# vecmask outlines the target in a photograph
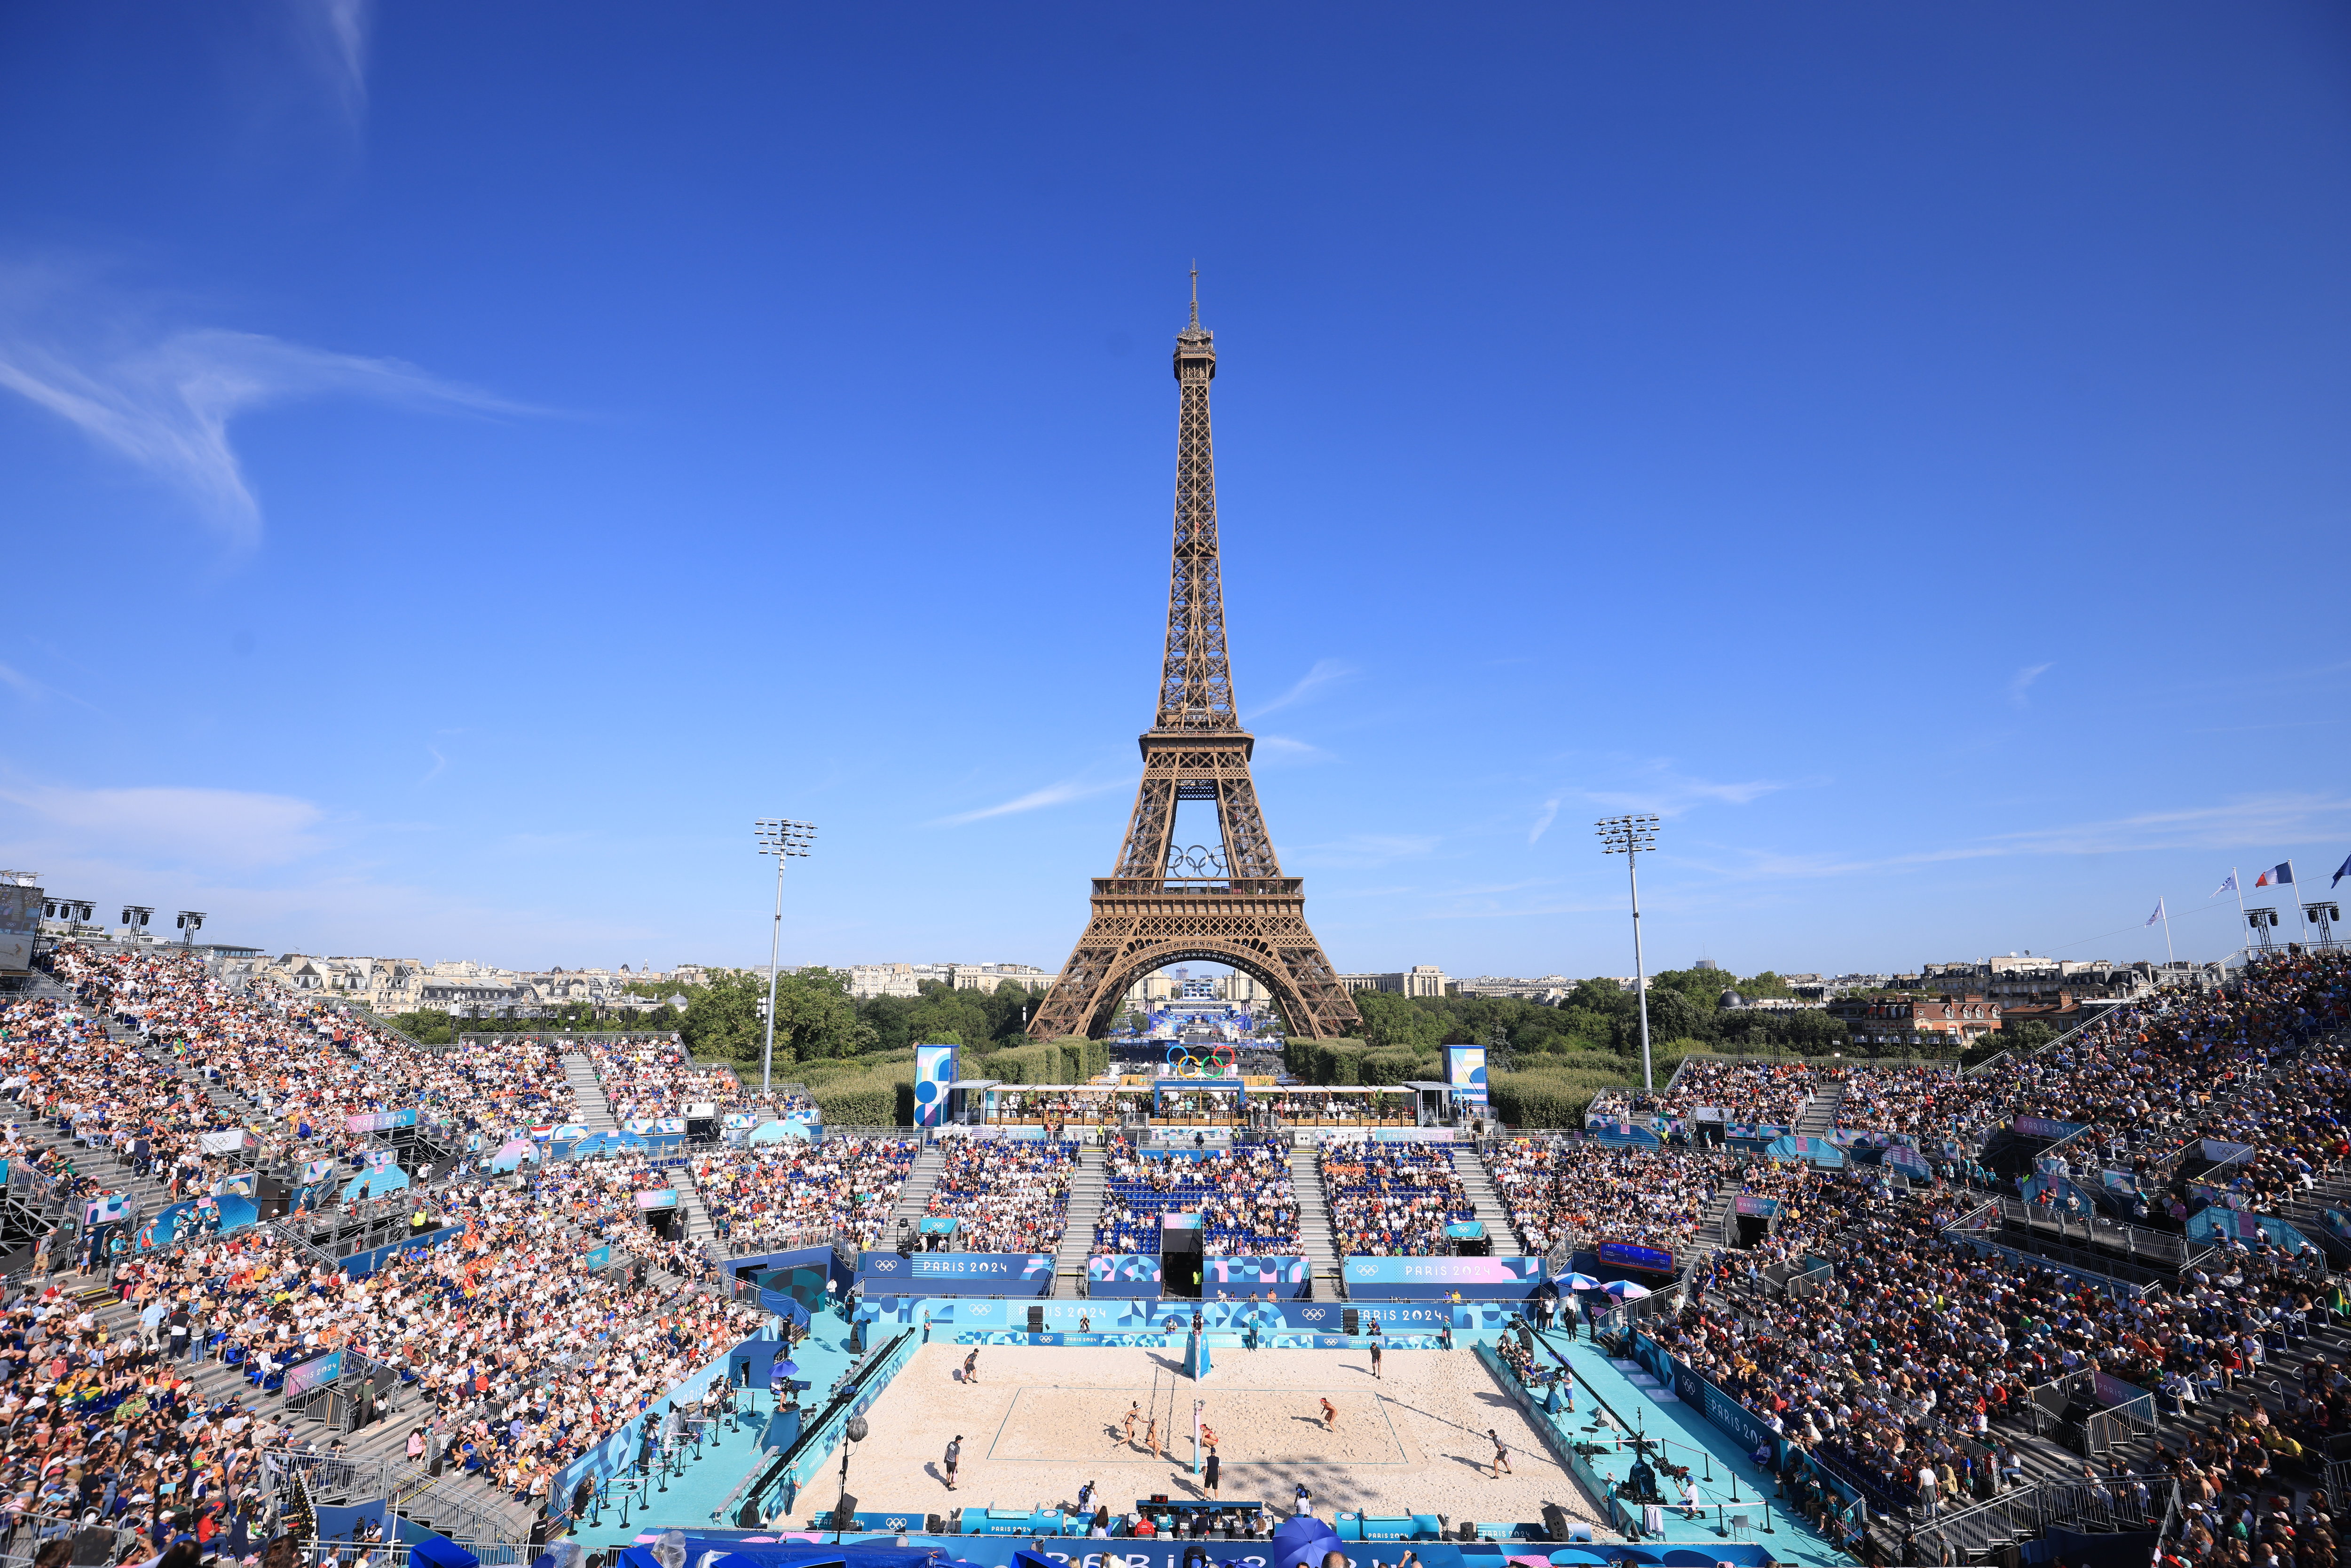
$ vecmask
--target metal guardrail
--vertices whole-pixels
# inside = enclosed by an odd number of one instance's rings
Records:
[[[2178,1482],[2153,1478],[2137,1480],[2048,1482],[2030,1486],[1910,1525],[1919,1543],[1948,1543],[1962,1561],[2043,1533],[2058,1525],[2095,1532],[2125,1532],[2168,1529],[2178,1514],[2179,1496]],[[1928,1560],[1921,1552],[1915,1560]]]

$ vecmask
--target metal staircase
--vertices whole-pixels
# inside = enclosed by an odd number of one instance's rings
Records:
[[[1292,1149],[1290,1165],[1298,1204],[1301,1250],[1307,1259],[1310,1280],[1332,1281],[1327,1299],[1334,1299],[1343,1292],[1342,1260],[1336,1251],[1326,1192],[1320,1175],[1318,1145],[1303,1144]]]
[[[1792,1130],[1794,1135],[1825,1138],[1835,1128],[1837,1114],[1846,1096],[1847,1083],[1842,1079],[1831,1082],[1826,1088],[1814,1095],[1799,1117]]]
[[[895,1207],[892,1211],[883,1238],[876,1244],[887,1248],[896,1246],[902,1223],[910,1234],[927,1209],[928,1204],[944,1169],[945,1155],[943,1147],[935,1145],[923,1149],[910,1169]]]
[[[1526,1244],[1510,1218],[1508,1207],[1501,1198],[1482,1154],[1473,1148],[1452,1150],[1455,1172],[1463,1186],[1489,1241],[1489,1249],[1498,1254],[1507,1250],[1524,1256]]]
[[[618,1124],[611,1113],[609,1102],[597,1076],[592,1060],[583,1053],[564,1054],[559,1060],[566,1078],[575,1092],[575,1120],[592,1134],[617,1130]]]
[[[1065,1228],[1055,1255],[1053,1292],[1057,1298],[1079,1295],[1093,1245],[1093,1238],[1106,1191],[1106,1152],[1097,1144],[1081,1145],[1064,1213]]]

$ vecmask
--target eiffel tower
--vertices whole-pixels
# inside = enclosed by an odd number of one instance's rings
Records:
[[[1283,876],[1259,806],[1249,768],[1255,738],[1241,727],[1234,701],[1222,604],[1208,387],[1217,371],[1213,337],[1198,324],[1196,270],[1189,327],[1177,336],[1173,368],[1181,391],[1168,624],[1155,721],[1139,738],[1144,774],[1114,874],[1093,880],[1091,921],[1029,1028],[1037,1039],[1104,1033],[1129,987],[1142,976],[1176,963],[1203,961],[1229,965],[1265,985],[1293,1036],[1338,1037],[1360,1027],[1360,1016],[1305,920],[1302,879]],[[1176,842],[1177,806],[1182,801],[1214,802],[1218,819],[1218,843],[1185,845]]]

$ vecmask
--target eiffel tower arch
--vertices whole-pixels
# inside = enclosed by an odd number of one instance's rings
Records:
[[[1213,337],[1198,325],[1196,275],[1190,324],[1177,338],[1173,368],[1181,391],[1168,624],[1155,723],[1139,738],[1144,775],[1113,875],[1094,879],[1090,923],[1029,1025],[1039,1038],[1105,1033],[1128,988],[1141,976],[1176,962],[1204,961],[1230,965],[1266,985],[1292,1035],[1333,1038],[1360,1028],[1360,1016],[1306,921],[1302,879],[1283,875],[1259,805],[1249,768],[1255,738],[1240,726],[1234,698],[1223,612],[1208,390],[1217,370]],[[1217,821],[1216,842],[1186,845],[1176,841],[1178,806],[1187,801],[1213,804]]]

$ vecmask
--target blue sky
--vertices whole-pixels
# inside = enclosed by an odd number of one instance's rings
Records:
[[[578,965],[764,960],[770,883],[749,821],[786,813],[821,828],[788,888],[787,960],[1062,960],[1123,830],[1163,628],[1176,401],[1166,359],[1194,258],[1221,356],[1215,408],[1235,676],[1274,839],[1342,967],[1627,973],[1623,876],[1589,824],[1620,809],[1666,815],[1643,884],[1652,964],[1886,969],[2009,950],[2159,958],[2146,914],[2167,896],[2181,956],[2217,956],[2236,925],[2220,877],[2293,857],[2313,892],[2351,849],[2351,661],[2340,604],[2351,556],[2351,13],[2324,5],[1290,8],[335,5],[27,5],[0,11],[0,518],[14,599],[0,640],[0,859],[78,897],[213,911],[212,935],[282,949]]]

